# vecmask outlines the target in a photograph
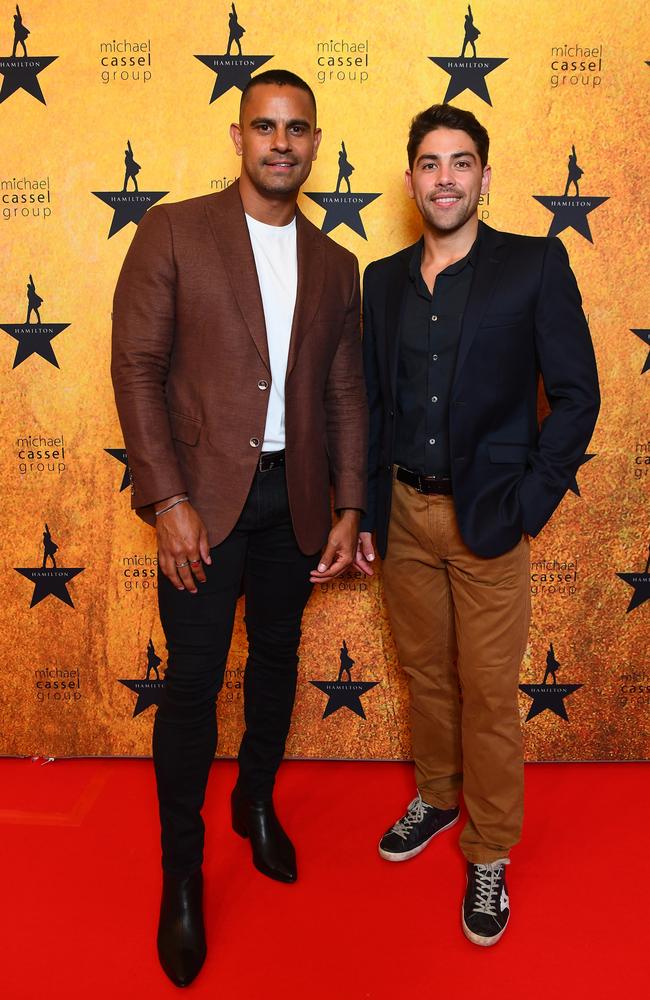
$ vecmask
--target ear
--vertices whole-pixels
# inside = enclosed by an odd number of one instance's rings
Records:
[[[485,194],[488,192],[491,180],[491,167],[488,165],[486,165],[483,170],[481,185],[481,194]]]
[[[235,148],[236,154],[241,157],[242,154],[242,137],[240,123],[232,123],[229,130],[231,138]]]
[[[314,130],[314,139],[312,161],[316,161],[319,148],[322,138],[322,131],[319,127]]]
[[[406,190],[409,198],[413,199],[414,195],[412,183],[412,173],[410,169],[407,169],[404,174],[404,178]]]

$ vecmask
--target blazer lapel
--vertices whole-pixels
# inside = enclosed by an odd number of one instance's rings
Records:
[[[501,234],[479,222],[481,230],[481,240],[477,256],[476,269],[471,286],[463,319],[454,377],[455,383],[466,359],[478,328],[494,291],[505,258],[504,249],[504,241]]]
[[[287,377],[296,363],[301,346],[311,328],[321,300],[325,278],[325,265],[323,239],[319,231],[308,222],[300,210],[296,208],[297,252],[297,288],[287,365]]]
[[[388,287],[385,314],[386,360],[393,402],[395,405],[397,393],[397,375],[400,337],[408,287],[411,253],[406,252],[399,260],[396,272]],[[414,252],[419,243],[408,249]]]
[[[249,233],[239,193],[238,181],[209,201],[206,209],[210,226],[225,270],[228,275],[234,296],[261,358],[270,373],[270,366],[267,337],[262,300]]]

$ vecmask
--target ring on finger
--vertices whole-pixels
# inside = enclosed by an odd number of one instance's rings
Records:
[[[190,564],[189,560],[178,563],[175,564],[177,568],[182,568],[186,567]]]
[[[200,565],[201,561],[200,559],[195,559],[197,560],[191,560],[190,559],[189,564],[193,566],[198,565]]]

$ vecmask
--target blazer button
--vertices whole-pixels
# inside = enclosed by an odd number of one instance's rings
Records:
[[[261,379],[263,380],[258,381],[257,385],[258,389],[262,390],[266,390],[267,389],[269,384],[267,380]]]
[[[394,410],[390,409],[392,410],[389,410],[389,417],[393,418],[394,416]]]
[[[255,448],[259,447],[260,443],[259,439],[255,437],[252,437],[249,441],[249,445],[254,448]]]

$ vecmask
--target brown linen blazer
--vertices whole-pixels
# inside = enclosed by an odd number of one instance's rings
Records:
[[[263,308],[254,259],[237,182],[223,192],[152,208],[141,222],[123,264],[114,296],[112,378],[132,479],[132,506],[150,525],[154,523],[152,503],[185,491],[206,525],[211,547],[221,542],[235,526],[249,492],[262,446],[271,377]],[[297,211],[298,281],[285,387],[286,471],[291,515],[298,544],[305,553],[315,553],[325,543],[331,522],[330,481],[336,508],[366,508],[367,409],[360,346],[360,299],[358,266],[355,257],[322,233]]]

